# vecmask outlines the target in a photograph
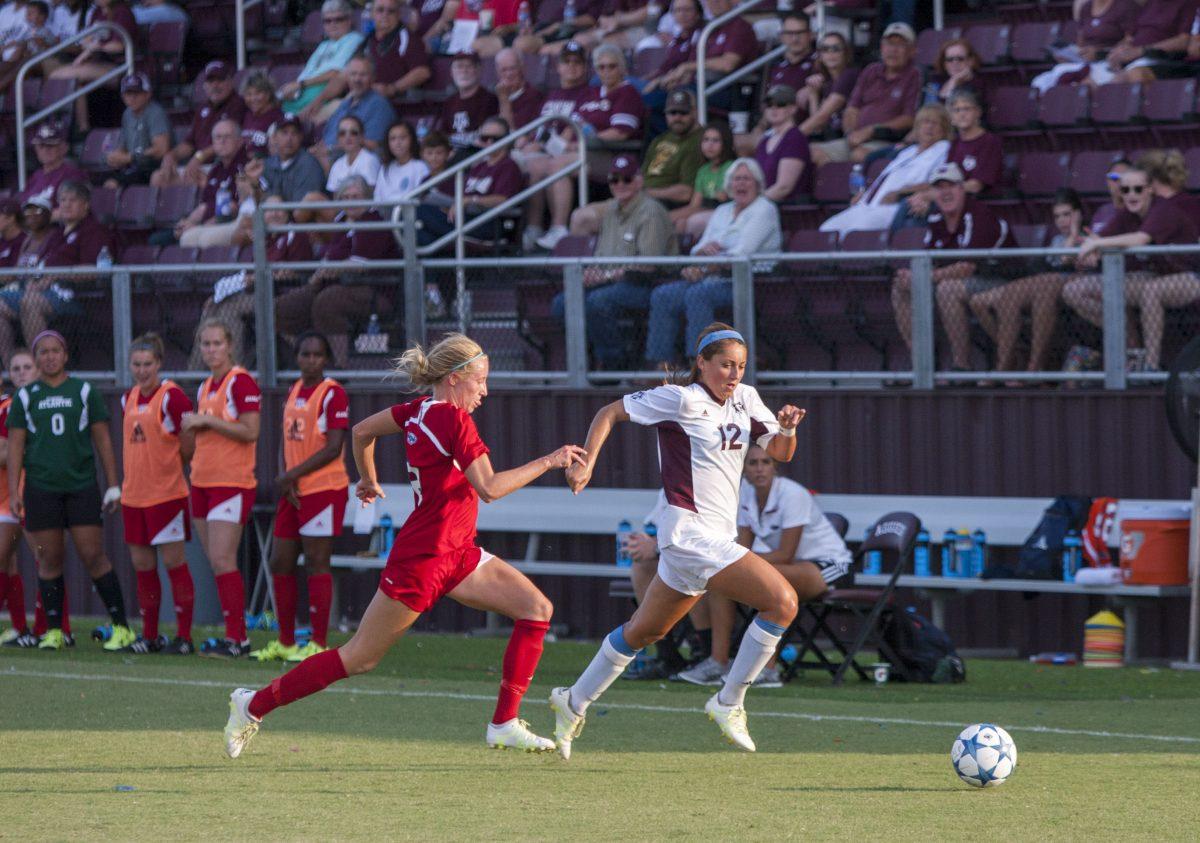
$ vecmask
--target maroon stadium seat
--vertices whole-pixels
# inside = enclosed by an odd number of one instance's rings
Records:
[[[1031,152],[1021,156],[1018,171],[1018,187],[1024,196],[1048,196],[1067,184],[1069,175],[1070,154],[1063,152]]]
[[[1084,86],[1059,85],[1052,88],[1042,94],[1038,103],[1037,119],[1046,127],[1078,127],[1087,120],[1089,113],[1088,87]]]
[[[568,235],[558,242],[552,252],[552,256],[558,258],[583,257],[589,257],[593,255],[597,238],[577,235]]]
[[[92,129],[85,138],[84,146],[80,161],[82,167],[91,171],[106,171],[110,169],[107,163],[105,149],[114,149],[119,141],[120,129]]]
[[[36,99],[36,109],[39,110],[47,108],[57,103],[65,97],[74,92],[76,85],[75,80],[67,79],[52,79],[43,80]],[[29,107],[35,104],[26,102],[27,116],[33,109]],[[60,120],[71,113],[68,109],[59,115]]]
[[[1101,143],[1106,147],[1140,148],[1153,142],[1152,136],[1140,116],[1142,95],[1145,89],[1141,84],[1107,84],[1092,91],[1091,119],[1100,128],[1099,135]]]
[[[1191,191],[1200,191],[1200,147],[1194,147],[1185,151],[1185,160],[1188,170],[1188,174],[1187,189]]]
[[[147,185],[133,185],[123,189],[116,219],[117,227],[126,229],[145,230],[153,227],[155,207],[157,199],[157,188]]]
[[[90,205],[93,215],[103,224],[110,225],[114,222],[119,201],[120,189],[116,188],[92,187]]]
[[[156,246],[141,244],[127,246],[121,253],[121,263],[129,265],[149,266],[158,263],[160,248]]]
[[[1069,177],[1067,185],[1083,195],[1107,195],[1106,179],[1111,163],[1122,157],[1123,153],[1119,151],[1105,150],[1103,151],[1082,151],[1075,153],[1072,158]]]
[[[821,204],[844,205],[849,201],[849,177],[854,166],[848,162],[830,162],[817,169],[814,181],[814,200]]]
[[[653,76],[662,63],[666,53],[667,47],[654,47],[640,50],[635,54],[631,71],[632,75],[638,78],[645,79]]]
[[[178,21],[164,21],[153,24],[149,29],[148,51],[152,61],[152,77],[156,86],[168,82],[175,84],[182,80],[183,62],[183,53],[187,30],[186,24]]]
[[[915,60],[919,65],[932,66],[936,60],[940,51],[941,45],[948,41],[962,36],[962,30],[958,27],[947,27],[942,30],[926,29],[919,33],[916,44]]]
[[[988,121],[991,128],[996,131],[1003,131],[1013,129],[1027,129],[1036,115],[1037,105],[1037,91],[1027,86],[1007,86],[996,88],[988,94],[989,104]]]
[[[42,80],[26,78],[22,85],[26,115],[33,113],[39,96]],[[0,114],[16,114],[16,98],[14,88],[10,87],[0,98]]]
[[[1044,224],[1017,224],[1012,226],[1013,234],[1018,246],[1024,248],[1038,248],[1047,245],[1048,226]]]
[[[198,202],[198,190],[195,185],[172,185],[160,189],[155,206],[154,219],[156,227],[163,228],[173,228],[178,221],[194,210]]]
[[[1196,114],[1196,79],[1168,79],[1156,81],[1146,87],[1141,108],[1141,116],[1153,123],[1177,123]]]
[[[1013,60],[1019,63],[1050,63],[1052,60],[1049,53],[1049,47],[1057,41],[1060,29],[1060,23],[1056,21],[1039,21],[1016,24],[1012,32],[1012,44],[1010,52]]]
[[[971,26],[966,33],[966,38],[980,56],[983,65],[993,65],[1008,60],[1011,35],[1011,26],[1007,24],[988,24]]]

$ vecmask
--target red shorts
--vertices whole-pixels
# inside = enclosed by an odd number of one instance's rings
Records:
[[[341,534],[348,497],[347,487],[338,489],[322,491],[300,496],[300,505],[298,509],[285,498],[280,500],[277,507],[274,534],[277,539],[298,539],[302,537],[333,537]]]
[[[381,575],[379,588],[387,597],[400,602],[416,612],[425,612],[460,584],[474,571],[494,556],[476,545],[441,556],[397,558],[391,555]]]
[[[145,507],[122,505],[125,540],[128,545],[154,546],[190,540],[190,522],[188,516],[188,500],[186,497]]]
[[[222,486],[206,487],[193,486],[191,490],[191,513],[193,518],[211,521],[244,524],[248,523],[251,517],[256,490]]]

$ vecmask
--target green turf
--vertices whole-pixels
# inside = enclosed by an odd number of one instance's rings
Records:
[[[413,635],[373,673],[272,715],[246,754],[235,762],[224,757],[220,740],[231,687],[263,684],[280,670],[266,665],[102,654],[90,641],[62,654],[0,650],[0,748],[0,839],[391,839],[442,840],[899,839],[1195,839],[1200,821],[1200,675],[1134,668],[1112,671],[1041,667],[1010,661],[970,661],[966,686],[848,685],[837,690],[816,674],[778,690],[752,692],[747,705],[759,753],[744,755],[727,747],[701,713],[706,689],[667,683],[619,683],[592,710],[572,760],[489,751],[482,744],[504,641]],[[985,719],[1009,726],[1021,754],[1017,773],[1003,787],[979,792],[958,782],[949,768],[948,750],[960,726]],[[542,734],[552,731],[545,696],[552,685],[570,683],[594,652],[592,644],[550,643],[523,713]]]

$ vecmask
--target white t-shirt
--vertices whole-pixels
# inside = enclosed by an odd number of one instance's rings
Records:
[[[684,531],[726,540],[736,539],[739,486],[748,444],[755,443],[764,447],[778,431],[778,424],[753,387],[739,383],[731,397],[722,404],[700,383],[686,386],[666,385],[624,396],[624,408],[634,423],[657,427],[662,486],[668,504],[657,526],[660,549],[676,543]]]
[[[366,149],[361,149],[352,164],[347,160],[349,156],[343,155],[332,164],[329,172],[326,188],[330,193],[335,193],[346,178],[352,175],[362,176],[373,189],[376,183],[381,169],[380,160],[375,153]]]
[[[775,477],[768,495],[766,505],[759,511],[755,488],[744,480],[741,485],[737,524],[739,528],[750,528],[755,538],[751,549],[758,554],[779,550],[783,530],[802,527],[801,537],[795,553],[795,560],[824,560],[848,564],[853,560],[849,549],[817,504],[812,494],[801,484],[786,478]]]
[[[374,199],[384,201],[402,197],[410,192],[428,176],[429,169],[425,162],[419,159],[413,159],[404,164],[399,164],[394,161],[383,167],[375,184]]]

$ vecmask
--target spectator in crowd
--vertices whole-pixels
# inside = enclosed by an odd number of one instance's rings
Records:
[[[703,129],[698,125],[694,95],[689,91],[680,89],[668,95],[665,112],[668,130],[655,138],[647,149],[643,171],[644,185],[647,194],[671,209],[682,207],[691,201],[696,174],[704,160],[700,150],[700,143]]]
[[[361,144],[369,151],[376,153],[381,151],[386,141],[387,130],[396,121],[396,114],[388,98],[374,89],[375,68],[370,58],[358,56],[349,61],[343,74],[348,89],[347,96],[343,99],[326,124],[322,138],[321,151],[317,153],[318,158],[322,157],[321,153],[337,155],[342,120],[347,117],[355,117],[362,128]]]
[[[695,46],[688,59],[674,68],[669,84],[662,79],[657,87],[666,90],[685,85],[710,84],[729,74],[758,57],[760,50],[753,28],[743,17],[737,16],[724,23],[710,34],[706,50],[703,78],[699,80],[698,55]],[[718,18],[732,10],[735,0],[708,0],[707,7],[711,18]],[[714,102],[729,101],[730,88],[714,96]]]
[[[500,112],[497,97],[480,85],[480,56],[474,53],[456,55],[451,64],[451,77],[456,90],[442,105],[435,127],[439,131],[448,136],[456,153],[468,153],[474,150],[477,133],[485,119]]]
[[[199,325],[211,319],[219,319],[227,325],[231,333],[235,359],[248,362],[254,353],[245,346],[246,322],[255,314],[254,274],[252,270],[242,274],[243,285],[239,291],[232,284],[230,290],[220,289],[207,299],[202,309]],[[288,231],[268,234],[267,259],[271,264],[310,261],[314,258],[313,246],[306,232]],[[271,278],[276,287],[300,280],[300,273],[294,270],[271,268]],[[281,227],[292,221],[290,212],[282,210],[269,210],[264,212],[264,221],[270,227]],[[203,368],[203,362],[198,344],[193,349],[188,365],[189,369],[196,370]],[[265,204],[280,203],[285,200],[280,196],[267,196]]]
[[[889,228],[897,217],[905,214],[905,202],[911,202],[926,212],[928,206],[923,194],[933,195],[934,191],[930,184],[931,176],[945,163],[951,145],[949,141],[950,121],[945,109],[939,105],[927,105],[918,110],[914,126],[915,142],[901,150],[884,168],[866,190],[853,198],[851,206],[825,220],[819,230],[837,232],[842,235],[855,230],[875,230]]]
[[[111,31],[106,31],[90,37],[83,42],[83,49],[70,64],[59,66],[50,74],[51,78],[76,80],[80,86],[100,78],[112,70],[123,61],[125,48],[123,38]],[[136,21],[128,4],[123,0],[96,0],[89,21],[90,25],[108,22],[123,29],[131,38],[136,39],[138,31]],[[88,109],[88,97],[81,97],[75,101],[75,128],[86,133],[91,127]]]
[[[242,85],[242,97],[246,105],[246,110],[242,119],[242,135],[243,143],[248,155],[265,156],[269,154],[268,145],[271,127],[284,116],[275,93],[275,88],[269,76],[264,71],[253,71],[246,78]]]
[[[326,248],[322,260],[364,262],[362,269],[334,268],[316,270],[306,285],[276,297],[276,318],[278,331],[290,342],[303,331],[313,329],[329,337],[335,368],[345,368],[348,359],[350,333],[355,324],[365,323],[370,314],[390,311],[388,289],[381,286],[354,283],[356,274],[370,271],[365,262],[397,259],[399,252],[393,233],[387,230],[350,230],[336,235]],[[371,189],[360,176],[351,176],[338,189],[337,200],[349,202],[371,199]],[[383,219],[375,211],[362,207],[347,207],[334,218],[339,222],[379,222]],[[388,278],[394,277],[394,269],[382,272]],[[395,291],[400,289],[393,283],[390,287]]]
[[[324,38],[314,49],[296,80],[283,85],[279,92],[285,113],[297,115],[317,123],[327,120],[336,108],[338,99],[345,89],[342,72],[346,65],[362,44],[363,36],[354,29],[354,10],[348,0],[324,0],[321,9]]]
[[[458,7],[453,28],[461,29],[472,37],[469,49],[482,57],[493,57],[501,48],[512,45],[518,34],[518,18],[519,0],[469,0]],[[452,29],[451,45],[458,41]]]
[[[1108,236],[1117,232],[1114,227],[1121,225],[1120,218],[1130,219],[1125,213],[1124,195],[1121,190],[1121,176],[1132,169],[1133,165],[1126,157],[1116,157],[1106,172],[1106,185],[1109,195],[1110,201],[1101,205],[1092,215],[1090,231],[1093,236]],[[1137,229],[1135,224],[1129,230]]]
[[[405,99],[410,91],[418,89],[428,81],[432,74],[425,42],[406,27],[403,21],[404,7],[399,0],[379,0],[371,5],[371,17],[374,27],[371,37],[367,38],[361,52],[374,66],[374,91],[392,103]]]
[[[704,26],[704,11],[699,0],[671,0],[671,14],[679,31],[671,40],[659,68],[652,74],[643,87],[643,95],[647,96],[659,90],[668,91],[685,84],[694,73],[694,62],[699,34]]]
[[[1133,0],[1085,0],[1075,4],[1077,27],[1076,44],[1053,53],[1058,63],[1052,68],[1034,77],[1031,83],[1041,94],[1058,84],[1074,84],[1090,79],[1095,70],[1095,81],[1110,81],[1113,75],[1125,62],[1121,60],[1122,52],[1128,52],[1128,40],[1136,28],[1140,15],[1139,4]],[[1174,5],[1175,0],[1160,3],[1156,0],[1146,6]],[[1114,54],[1119,63],[1115,67],[1108,65],[1108,57]]]
[[[132,9],[135,18],[139,26],[151,26],[157,23],[179,23],[186,24],[190,23],[188,16],[179,6],[160,0],[140,0]]]
[[[43,265],[61,236],[61,229],[51,223],[51,205],[49,199],[41,195],[36,195],[23,200],[20,217],[24,227],[24,237],[17,249],[15,259],[10,265],[20,268],[32,268]],[[0,359],[10,359],[16,344],[15,328],[20,321],[20,306],[24,290],[28,282],[26,278],[22,278],[0,290]]]
[[[466,220],[456,220],[454,204],[442,208],[424,202],[418,209],[418,218],[422,226],[418,233],[418,243],[428,245],[452,231],[460,224],[507,200],[525,187],[525,177],[505,146],[498,146],[482,161],[471,167],[467,172],[463,195]],[[492,117],[485,120],[480,130],[477,145],[481,148],[494,144],[509,135],[509,127],[502,118]],[[476,236],[495,237],[498,230],[497,221],[492,221],[476,231]]]
[[[858,78],[859,69],[853,66],[851,50],[847,40],[840,33],[832,32],[821,35],[818,50],[819,59],[814,72],[807,77],[800,91],[802,97],[806,99],[804,110],[807,115],[800,124],[801,131],[813,140],[832,140],[842,136],[842,116]]]
[[[13,198],[0,199],[0,267],[8,268],[16,265],[26,234],[22,228],[21,207],[20,200]]]
[[[842,118],[843,138],[814,144],[813,159],[818,167],[829,161],[863,161],[870,153],[904,137],[913,124],[921,92],[921,72],[914,64],[915,32],[905,23],[892,23],[885,28],[881,42],[881,61],[870,65],[858,77]]]
[[[122,99],[126,107],[121,122],[121,130],[116,149],[108,153],[107,165],[118,172],[105,182],[108,187],[147,184],[169,149],[171,134],[171,124],[163,107],[152,99],[150,79],[143,73],[138,72],[124,77],[121,83]]]
[[[317,159],[306,150],[302,149],[304,130],[299,118],[294,115],[285,115],[272,129],[273,154],[264,159],[256,159],[249,162],[246,167],[247,174],[260,179],[264,191],[269,194],[280,195],[288,202],[298,202],[313,194],[325,198],[321,192],[325,182],[325,173]]]
[[[375,183],[374,199],[383,202],[405,196],[422,182],[430,173],[429,166],[418,157],[419,151],[415,132],[411,125],[403,121],[397,121],[389,128],[383,166]]]
[[[56,43],[58,39],[48,25],[50,11],[47,3],[42,0],[33,0],[24,6],[19,25],[6,31],[0,30],[0,92],[7,90],[15,79],[22,65],[26,60]]]
[[[1185,192],[1188,173],[1183,156],[1176,150],[1152,150],[1139,156],[1136,168],[1149,178],[1148,191],[1153,199],[1137,231],[1103,237],[1088,236],[1080,248],[1081,258],[1108,248],[1133,248],[1149,245],[1195,245],[1200,237],[1200,202]],[[1135,367],[1145,371],[1159,371],[1161,362],[1161,351],[1166,309],[1185,307],[1200,299],[1200,280],[1192,270],[1194,256],[1162,256],[1150,260],[1149,267],[1155,277],[1126,276],[1126,301],[1139,309],[1144,361],[1137,359],[1142,353],[1135,354]],[[1079,307],[1078,293],[1067,300],[1085,319],[1095,317],[1098,312]],[[1125,201],[1129,210],[1136,213],[1128,194]],[[1136,193],[1135,188],[1131,183],[1129,192]],[[1098,313],[1102,322],[1102,302]]]
[[[578,142],[573,126],[564,120],[543,126],[532,141],[518,145],[520,156],[531,179],[537,181],[550,175],[578,157]],[[559,87],[547,93],[541,115],[558,115],[567,118],[584,102],[594,96],[596,90],[588,84],[587,55],[583,47],[573,40],[565,46],[557,60]],[[574,195],[570,178],[561,178],[545,189],[532,195],[527,206],[527,223],[524,234],[524,249],[531,252],[546,233],[542,226],[549,203],[550,231],[566,231]]]
[[[1179,59],[1185,58],[1197,9],[1196,0],[1158,0],[1144,3],[1139,11],[1132,30],[1106,57],[1100,68],[1093,64],[1089,73],[1088,83],[1096,86],[1112,82],[1149,83],[1156,78],[1155,69],[1160,67],[1169,72]]]
[[[783,204],[797,201],[799,197],[811,191],[813,166],[807,139],[796,125],[796,91],[787,85],[777,85],[769,90],[763,103],[768,128],[756,148],[754,157],[763,171],[766,179],[765,197],[777,203]]]
[[[579,32],[574,39],[587,48],[592,48],[602,43],[610,43],[624,50],[640,50],[646,45],[657,47],[666,45],[679,31],[669,4],[662,1],[648,2],[641,0],[609,0],[601,11],[596,25],[589,30]],[[562,46],[561,42],[549,44],[541,50],[543,54],[556,54],[556,50]],[[646,36],[647,30],[654,34]]]
[[[710,125],[702,130],[700,149],[704,162],[697,171],[693,184],[692,196],[688,204],[671,211],[670,215],[678,235],[686,233],[698,238],[701,234],[714,209],[729,199],[724,188],[725,176],[734,158],[734,139],[728,123],[724,121],[710,121]]]
[[[609,5],[609,0],[574,0],[575,18],[569,22],[563,19],[562,6],[545,2],[530,5],[536,8],[536,19],[531,23],[529,31],[519,33],[513,43],[513,47],[521,53],[536,55],[540,53],[547,55],[557,55],[566,42],[593,29]]]
[[[336,192],[344,180],[353,175],[362,177],[371,188],[372,194],[381,168],[379,157],[372,151],[366,148],[363,140],[364,128],[362,121],[357,116],[345,116],[338,121],[337,128],[338,148],[341,154],[330,167],[325,187],[327,192],[331,194]]]
[[[929,217],[925,245],[930,250],[961,249],[993,249],[1013,247],[1017,244],[1007,223],[979,200],[969,196],[964,187],[965,177],[958,164],[946,163],[937,169],[931,178],[936,209]],[[969,367],[970,331],[968,298],[1004,284],[1005,280],[989,276],[985,267],[978,261],[961,260],[933,269],[936,304],[950,343],[953,370],[964,371]],[[892,287],[892,301],[899,330],[910,350],[912,345],[911,274],[908,268],[898,269]]]
[[[175,225],[175,236],[183,247],[228,246],[232,244],[237,221],[240,200],[237,177],[247,161],[242,142],[240,127],[236,120],[229,118],[218,122],[211,130],[212,151],[215,159],[206,176],[198,205]]]
[[[60,42],[72,38],[83,30],[86,17],[93,6],[86,0],[54,0],[51,5],[50,20],[49,25],[56,38]],[[43,72],[48,74],[62,63],[52,59],[42,62]],[[52,62],[54,67],[48,67]]]
[[[1066,283],[1077,274],[1075,257],[1057,255],[1044,258],[1047,270],[972,296],[968,304],[982,326],[997,345],[996,371],[1012,371],[1016,365],[1016,347],[1022,325],[1022,315],[1027,309],[1031,315],[1031,338],[1027,372],[1043,371],[1058,312],[1060,296]],[[1084,241],[1087,229],[1082,200],[1073,189],[1063,188],[1056,192],[1052,207],[1054,234],[1048,246],[1052,248],[1078,248]]]
[[[422,39],[428,53],[439,54],[446,52],[443,48],[450,41],[447,37],[451,31],[462,0],[424,0],[418,7],[415,3],[413,8],[417,10],[415,34]]]
[[[729,263],[686,266],[682,279],[656,287],[651,295],[646,357],[653,366],[672,364],[680,359],[679,330],[685,316],[684,348],[694,349],[701,330],[713,321],[716,309],[732,305],[732,286]],[[727,173],[725,189],[731,200],[718,207],[709,221],[700,240],[691,250],[691,255],[703,257],[733,256],[750,257],[757,254],[779,252],[782,240],[780,219],[777,206],[763,195],[767,185],[761,168],[753,159],[741,158],[734,161]]]
[[[604,204],[600,225],[600,232],[594,255],[603,258],[678,255],[678,243],[665,207],[643,189],[643,173],[632,155],[619,155],[614,158],[607,179],[614,198]],[[593,265],[584,270],[586,330],[596,362],[601,369],[616,370],[624,368],[628,362],[626,337],[619,320],[621,316],[631,311],[644,312],[649,308],[653,281],[662,274],[662,267],[649,266]],[[560,293],[553,302],[553,312],[562,319],[565,299]]]
[[[159,169],[152,175],[151,183],[159,187],[182,182],[197,185],[203,184],[205,168],[212,164],[216,156],[212,143],[212,130],[219,120],[230,119],[240,126],[247,110],[244,101],[236,92],[232,68],[223,61],[212,61],[205,67],[202,76],[206,102],[195,113],[189,132],[182,141],[164,155]]]
[[[446,171],[448,167],[453,151],[448,138],[437,131],[432,131],[425,136],[420,148],[421,160],[428,169],[427,175],[422,179],[422,183],[426,182]],[[447,180],[438,184],[423,194],[421,202],[444,208],[448,207],[452,202],[453,185]]]
[[[88,178],[86,174],[67,159],[68,146],[64,131],[57,123],[47,122],[39,126],[33,138],[34,150],[39,162],[40,166],[30,177],[21,196],[25,199],[35,195],[45,195],[53,208],[57,210],[57,189],[66,180],[86,182]]]
[[[810,109],[811,98],[806,89],[808,79],[817,73],[819,53],[814,50],[813,34],[807,16],[801,13],[789,13],[784,16],[781,26],[780,37],[785,51],[779,61],[769,67],[766,85],[767,91],[779,85],[785,85],[797,91],[798,116],[806,116],[816,109]],[[739,140],[739,149],[748,154],[752,154],[768,127],[765,112],[758,123],[750,133]]]
[[[102,249],[112,250],[112,233],[92,215],[90,204],[91,190],[86,182],[67,181],[60,186],[59,195],[63,228],[53,240],[44,260],[45,267],[95,266]],[[46,329],[51,318],[82,315],[82,310],[75,300],[74,286],[87,279],[78,276],[58,277],[49,274],[26,280],[19,304],[22,333],[29,340]],[[101,278],[100,283],[107,283],[109,278]]]
[[[495,64],[498,80],[494,90],[499,102],[499,116],[515,129],[524,126],[536,119],[541,115],[545,98],[541,91],[528,83],[525,77],[521,54],[514,48],[505,48],[495,55]],[[523,137],[517,145],[518,149],[522,148],[529,140]]]
[[[943,43],[933,67],[933,72],[929,81],[931,85],[936,86],[936,99],[949,107],[951,98],[955,93],[968,89],[974,93],[982,111],[986,108],[987,93],[985,79],[979,72],[982,65],[982,60],[969,41],[964,38],[954,38]]]

